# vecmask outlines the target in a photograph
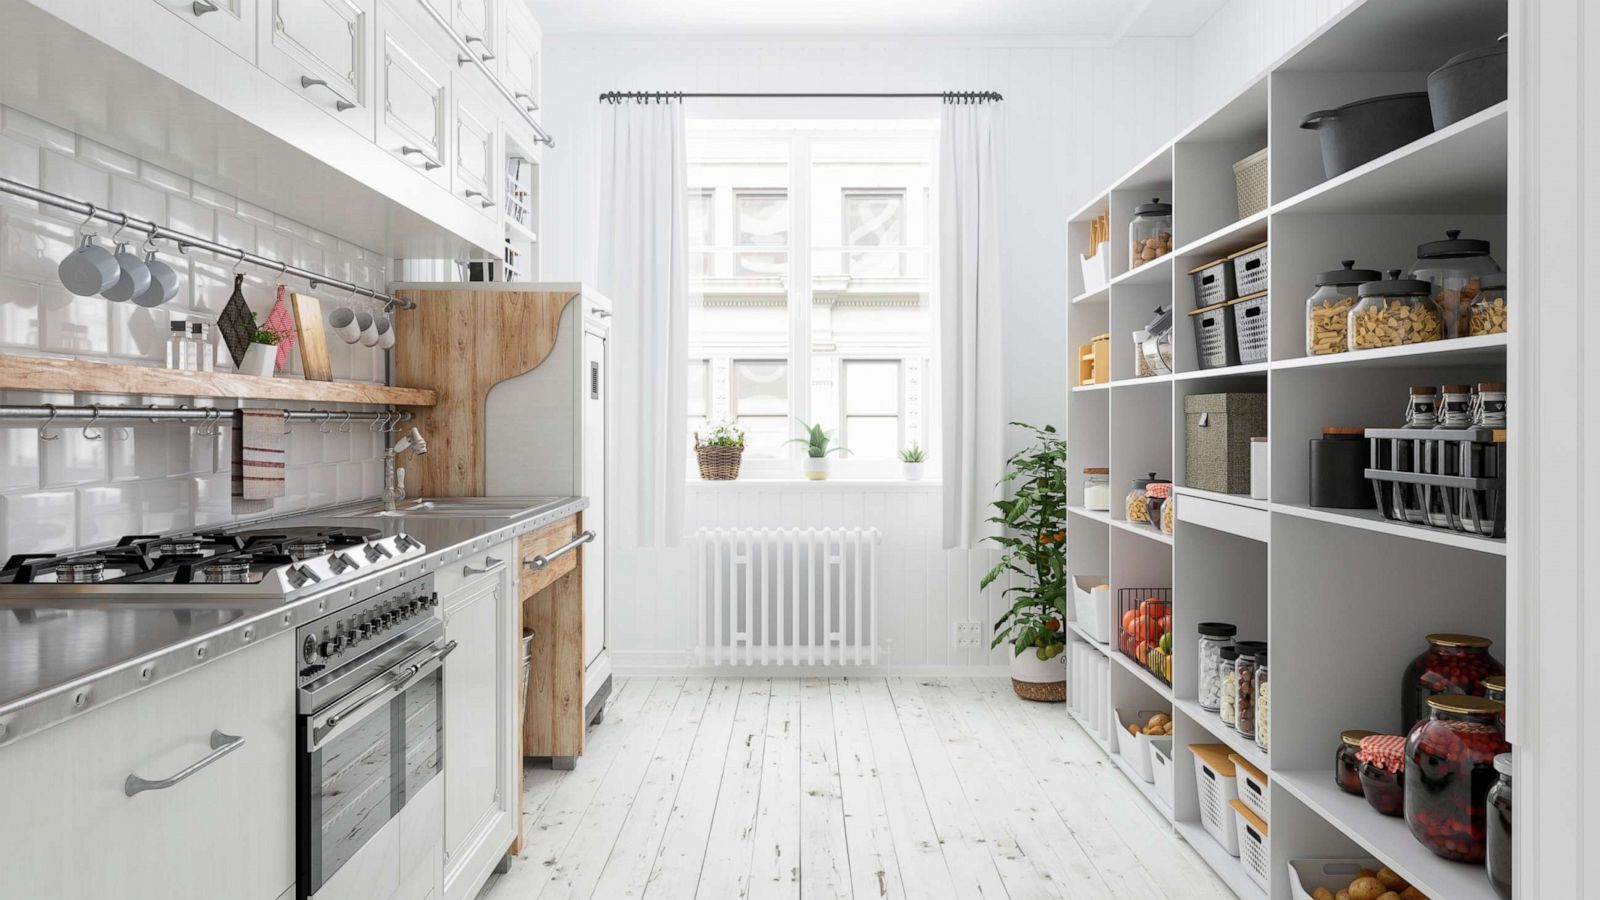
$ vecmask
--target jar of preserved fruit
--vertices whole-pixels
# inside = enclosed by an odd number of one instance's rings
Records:
[[[1146,497],[1147,513],[1149,521],[1152,526],[1158,526],[1162,519],[1164,507],[1170,497],[1172,485],[1168,482],[1152,482],[1146,486]]]
[[[1413,836],[1438,856],[1462,862],[1481,863],[1486,858],[1486,802],[1488,790],[1495,779],[1493,761],[1496,755],[1509,751],[1499,719],[1504,704],[1479,696],[1441,695],[1428,698],[1429,716],[1412,729],[1406,743],[1405,790],[1405,816]]]
[[[1086,510],[1109,511],[1111,503],[1109,468],[1099,467],[1084,468],[1083,503]]]
[[[1496,894],[1503,900],[1512,898],[1512,753],[1501,753],[1494,758],[1493,766],[1499,778],[1487,793],[1486,833],[1487,873]]]
[[[1232,649],[1237,629],[1231,623],[1207,622],[1198,624],[1198,702],[1202,709],[1216,711],[1220,710],[1223,678],[1221,666],[1223,648]]]
[[[1359,771],[1363,794],[1373,809],[1386,816],[1398,817],[1404,814],[1405,776],[1406,763],[1405,748],[1406,740],[1403,736],[1378,734],[1364,737],[1357,755],[1360,765]]]
[[[1306,356],[1342,353],[1348,350],[1348,334],[1349,312],[1357,303],[1359,285],[1382,279],[1382,274],[1373,270],[1359,270],[1354,268],[1355,260],[1343,260],[1341,269],[1320,273],[1314,280],[1315,290],[1306,302]]]
[[[1236,715],[1234,729],[1242,736],[1253,739],[1256,732],[1256,670],[1258,653],[1266,650],[1266,643],[1259,641],[1240,641],[1235,644],[1239,654],[1235,664]]]
[[[1348,327],[1348,349],[1359,350],[1398,346],[1439,340],[1443,335],[1443,322],[1438,309],[1431,298],[1432,286],[1428,281],[1401,277],[1401,270],[1389,270],[1387,279],[1364,284],[1359,287],[1360,302],[1350,311]]]
[[[1129,270],[1133,269],[1171,252],[1173,248],[1172,227],[1172,205],[1154,197],[1149,203],[1135,206],[1129,228],[1130,243],[1129,248]]]
[[[1270,752],[1270,693],[1268,651],[1265,647],[1256,652],[1254,677],[1255,683],[1255,745],[1264,752]]]
[[[1503,275],[1503,271],[1491,256],[1490,241],[1460,238],[1460,230],[1447,230],[1445,240],[1426,242],[1418,246],[1418,259],[1410,277],[1430,282],[1433,286],[1432,298],[1441,313],[1446,338],[1466,336],[1470,331],[1470,308],[1483,288],[1483,280],[1490,275]]]
[[[1441,694],[1484,695],[1482,680],[1492,675],[1504,675],[1504,666],[1489,653],[1490,640],[1475,635],[1437,633],[1426,636],[1428,648],[1408,665],[1402,680],[1402,722],[1408,730],[1427,717],[1426,703],[1430,697]]]
[[[1125,518],[1129,523],[1151,525],[1148,502],[1148,488],[1151,484],[1163,481],[1153,472],[1146,477],[1134,479],[1130,490],[1125,501]]]
[[[1509,313],[1507,303],[1506,276],[1502,273],[1492,273],[1482,277],[1482,289],[1473,300],[1470,310],[1468,330],[1472,336],[1506,333],[1509,327]]]
[[[1231,726],[1235,724],[1237,719],[1237,684],[1236,663],[1239,653],[1237,645],[1228,645],[1220,648],[1219,669],[1221,673],[1221,681],[1218,714],[1223,723]]]
[[[1340,734],[1340,740],[1335,752],[1335,782],[1344,792],[1357,796],[1363,796],[1363,791],[1359,769],[1361,764],[1357,757],[1362,739],[1375,733],[1367,730],[1346,730]]]
[[[1505,704],[1507,700],[1505,675],[1499,674],[1484,679],[1479,683],[1483,690],[1483,695],[1489,699],[1495,700]],[[1505,719],[1503,710],[1500,718],[1503,726]]]

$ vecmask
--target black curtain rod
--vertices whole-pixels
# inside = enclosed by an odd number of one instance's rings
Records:
[[[809,92],[791,93],[744,92],[629,92],[613,91],[599,94],[600,102],[618,103],[629,99],[641,102],[666,102],[672,100],[712,98],[773,98],[790,99],[881,98],[900,99],[917,98],[940,99],[947,103],[978,103],[1003,101],[1002,94],[992,91],[964,92],[884,92],[880,93],[862,92],[818,93]]]

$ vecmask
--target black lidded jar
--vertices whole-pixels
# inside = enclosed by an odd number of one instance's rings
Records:
[[[1368,460],[1368,444],[1362,428],[1325,427],[1321,437],[1310,441],[1310,505],[1314,507],[1344,509],[1372,509],[1376,507],[1375,495],[1365,476]]]

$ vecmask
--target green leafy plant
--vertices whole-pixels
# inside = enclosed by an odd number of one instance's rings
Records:
[[[706,438],[700,441],[700,445],[706,447],[745,447],[746,433],[732,423],[722,422],[711,425]]]
[[[899,456],[902,462],[909,463],[922,463],[926,461],[926,453],[918,444],[914,443],[899,452]]]
[[[1008,587],[1003,594],[1013,599],[1010,607],[996,622],[992,648],[1009,641],[1017,657],[1031,647],[1039,660],[1051,659],[1065,649],[1064,625],[1067,578],[1065,570],[1066,444],[1052,426],[1039,427],[1012,422],[1032,433],[1033,442],[1007,459],[1000,485],[1013,484],[1012,497],[992,502],[997,514],[986,520],[1003,527],[1001,534],[987,538],[1005,549],[1001,560],[981,579],[980,591],[1008,572],[1021,576],[1029,583]]]
[[[802,420],[797,419],[803,429],[807,431],[807,437],[790,439],[787,443],[800,443],[805,445],[808,457],[818,459],[826,457],[829,453],[848,453],[847,449],[842,446],[829,447],[833,440],[832,433],[824,431],[820,425],[808,425]]]
[[[251,312],[252,328],[248,342],[273,346],[277,345],[284,339],[284,335],[277,331],[261,328],[257,313]]]

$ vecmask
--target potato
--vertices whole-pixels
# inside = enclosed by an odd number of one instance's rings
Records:
[[[1313,900],[1334,900],[1334,894],[1328,889],[1324,887],[1318,887],[1313,894]]]
[[[1136,736],[1141,732],[1137,724],[1131,723],[1127,727],[1127,729],[1131,735]]]
[[[1407,882],[1391,869],[1384,867],[1379,870],[1375,876],[1387,888],[1391,891],[1396,892],[1402,891],[1409,886]]]
[[[1378,900],[1400,900],[1400,895],[1392,891],[1388,891],[1378,897]]]
[[[1350,900],[1375,900],[1388,891],[1376,877],[1365,877],[1357,877],[1349,887]]]
[[[1414,887],[1407,886],[1401,893],[1401,900],[1429,900],[1428,896],[1423,893]]]
[[[1351,900],[1350,895],[1348,890],[1341,890],[1335,895],[1335,900]]]
[[[1372,877],[1376,877],[1377,873],[1370,869],[1366,868],[1360,868],[1355,877],[1356,879]]]
[[[1171,720],[1168,714],[1157,713],[1151,717],[1147,723],[1148,727],[1158,727],[1168,724]]]

